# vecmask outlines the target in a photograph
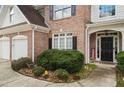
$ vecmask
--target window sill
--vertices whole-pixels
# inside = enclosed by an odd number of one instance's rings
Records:
[[[68,17],[63,18],[59,19],[55,19],[49,21],[60,21],[70,19],[74,16],[70,16]]]

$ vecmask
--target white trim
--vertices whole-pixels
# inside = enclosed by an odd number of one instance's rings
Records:
[[[62,33],[57,33],[52,34],[52,48],[54,48],[54,39],[57,38],[58,40],[58,49],[60,49],[60,38],[64,38],[64,49],[67,49],[66,42],[67,44],[67,40],[65,40],[69,37],[73,38],[73,35],[71,32],[66,32]],[[71,36],[67,36],[68,33],[71,33],[72,35]],[[54,37],[54,35],[58,34],[56,35],[58,35],[58,37]],[[64,36],[60,36],[60,34],[64,34]],[[73,41],[72,43],[72,50],[73,48]]]
[[[28,24],[30,24],[29,20],[28,20],[22,12],[16,4],[15,6],[19,11],[21,14],[25,19]]]
[[[85,62],[86,64],[89,63],[88,58],[89,60],[88,55],[88,50],[87,46],[89,45],[87,45],[88,39],[88,30],[89,26],[86,26],[85,37],[85,58],[86,56]]]
[[[4,36],[0,38],[0,41],[5,40],[10,40],[10,38],[5,36]]]
[[[41,26],[33,24],[31,24],[29,25],[33,28],[32,29],[36,27],[38,28],[36,29],[35,30],[35,31],[44,32],[45,33],[49,33],[50,29],[46,27]]]
[[[16,35],[18,36],[14,36],[12,39],[12,40],[17,39],[15,40],[22,39],[27,39],[27,36],[21,35]]]
[[[122,33],[122,51],[124,51],[124,32],[120,32]]]
[[[28,57],[28,37],[24,35],[17,35],[13,37],[12,40],[12,60],[16,59],[14,57],[14,41],[17,40],[26,40],[27,45],[26,43],[27,48],[25,49],[27,49],[26,52],[27,50],[26,57]]]
[[[8,57],[5,59],[10,60],[10,37],[6,37],[6,36],[4,36],[0,38],[0,42],[2,42],[2,41],[8,41],[8,43],[9,44],[8,47],[9,48],[8,51],[6,51],[6,52],[8,52],[8,53],[6,53],[6,56],[8,54]],[[0,58],[3,58],[1,57],[2,55],[1,55],[3,52],[2,50],[0,51]],[[7,47],[7,46],[6,46]],[[0,48],[1,48],[1,47]],[[4,52],[5,52],[5,51]]]
[[[35,58],[34,57],[35,54],[34,53],[35,43],[34,45],[35,39],[34,31],[37,29],[37,26],[35,26],[32,31],[32,61],[33,63]]]
[[[23,24],[21,25],[12,27],[6,28],[0,30],[0,35],[9,34],[19,32],[29,31],[33,29],[32,28],[31,25],[27,24]]]
[[[112,16],[109,15],[104,17],[100,17],[100,4],[98,7],[98,12],[99,10],[98,15],[98,20],[103,21],[108,20],[114,18],[118,17],[117,16],[117,9],[116,8],[117,8],[115,4],[115,8],[115,15],[110,15]]]
[[[108,36],[104,35],[98,36],[98,34],[102,33],[106,33],[104,32],[96,32],[96,61],[101,61],[101,37],[113,37],[113,49],[115,47],[115,38],[117,38],[118,42],[117,43],[117,52],[119,52],[119,33],[118,32],[114,32],[112,33],[117,33],[117,35],[116,36],[114,35],[106,35]],[[99,49],[100,47],[99,52],[99,59],[97,56],[97,41],[98,37],[100,41],[99,44],[100,42]],[[113,62],[116,62],[115,57],[115,51],[113,50]],[[111,33],[113,32],[109,32],[107,33]]]

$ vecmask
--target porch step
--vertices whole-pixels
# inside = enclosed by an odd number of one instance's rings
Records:
[[[112,64],[114,65],[117,64],[111,61],[95,61],[96,63],[107,64]]]

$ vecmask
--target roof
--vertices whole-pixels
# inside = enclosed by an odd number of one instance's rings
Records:
[[[49,27],[45,24],[45,20],[43,16],[41,16],[39,12],[32,7],[34,6],[28,5],[18,5],[19,8],[24,15],[30,23],[41,26],[45,27]]]

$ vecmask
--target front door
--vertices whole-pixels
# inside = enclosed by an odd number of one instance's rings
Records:
[[[113,61],[113,37],[101,37],[101,60],[104,61]]]

